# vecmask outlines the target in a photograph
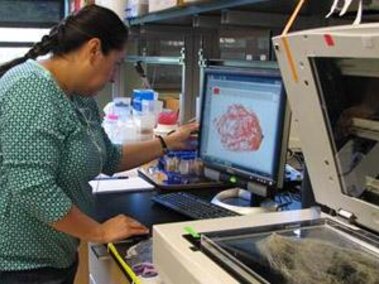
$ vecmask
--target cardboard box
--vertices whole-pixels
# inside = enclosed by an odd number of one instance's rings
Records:
[[[148,13],[148,9],[149,1],[147,0],[129,0],[127,4],[126,13],[126,17],[129,18],[133,18],[141,16]]]
[[[90,4],[94,4],[95,2],[95,0],[70,0],[70,12],[76,12],[78,11],[86,5]]]
[[[180,103],[179,99],[174,98],[169,96],[165,97],[159,99],[164,102],[164,108],[166,108],[175,111],[179,110],[180,104]]]
[[[166,108],[170,109],[174,111],[175,111],[179,110],[180,106],[180,101],[177,99],[171,98],[173,99],[168,99],[166,102]]]
[[[161,11],[167,9],[173,8],[179,6],[187,5],[188,4],[194,3],[207,2],[204,0],[149,0],[149,13],[151,13]]]
[[[149,13],[155,12],[171,8],[181,5],[182,0],[149,0]]]

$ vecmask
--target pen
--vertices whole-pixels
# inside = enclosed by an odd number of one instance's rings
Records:
[[[114,177],[103,177],[93,179],[95,180],[112,180],[122,179],[126,179],[130,178],[127,176],[116,176]]]

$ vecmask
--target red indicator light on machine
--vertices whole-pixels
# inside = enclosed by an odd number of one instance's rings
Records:
[[[325,34],[324,37],[325,42],[327,45],[327,46],[331,47],[335,45],[334,38],[329,34]]]
[[[214,87],[213,90],[213,94],[215,95],[219,95],[220,93],[220,88],[216,87]]]

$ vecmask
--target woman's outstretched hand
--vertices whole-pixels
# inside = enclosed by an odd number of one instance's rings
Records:
[[[112,218],[101,224],[99,229],[101,230],[101,242],[106,243],[118,241],[128,238],[132,236],[148,234],[149,230],[139,222],[128,216],[123,215],[119,215]]]
[[[186,124],[179,127],[176,131],[169,135],[165,137],[164,138],[165,141],[169,150],[176,150],[193,149],[195,143],[192,143],[197,140],[197,136],[192,134],[196,132],[197,132],[199,128],[199,124],[197,123],[189,123],[191,124]]]

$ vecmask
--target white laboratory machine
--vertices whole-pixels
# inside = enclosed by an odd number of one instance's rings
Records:
[[[274,46],[292,110],[297,120],[297,128],[316,200],[325,209],[323,214],[318,207],[304,210],[261,214],[196,221],[155,226],[153,232],[154,260],[164,283],[373,283],[379,283],[379,180],[379,24],[369,24],[302,31],[274,38]],[[184,228],[200,233],[200,238],[188,236]]]

